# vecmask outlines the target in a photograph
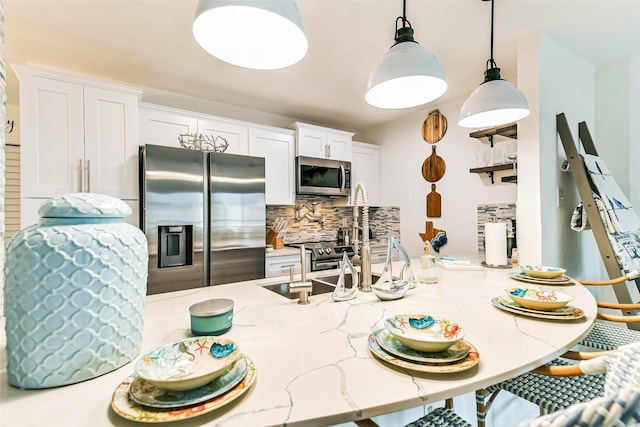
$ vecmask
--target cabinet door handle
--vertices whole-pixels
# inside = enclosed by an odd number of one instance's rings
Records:
[[[326,158],[330,158],[331,156],[331,148],[330,144],[326,144],[325,147],[325,156]]]
[[[90,161],[88,158],[86,161],[86,169],[85,173],[86,177],[86,191],[88,192],[92,191],[90,189]]]
[[[85,192],[85,184],[84,173],[85,175],[84,168],[84,159],[79,159],[79,165],[78,176],[80,184],[80,192]]]

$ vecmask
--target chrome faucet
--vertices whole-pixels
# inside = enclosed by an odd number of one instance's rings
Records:
[[[360,290],[364,292],[371,292],[372,277],[371,270],[371,258],[369,236],[369,218],[368,193],[363,183],[359,181],[355,187],[353,203],[353,226],[352,237],[354,249],[354,255],[352,259],[352,264],[358,264],[362,267],[360,275],[361,279]],[[358,226],[359,210],[357,202],[359,193],[362,193],[362,227]],[[362,230],[362,241],[358,240],[358,230]],[[362,244],[360,249],[359,247],[360,242]]]
[[[306,254],[304,245],[300,245],[300,253],[301,275],[300,282],[295,282],[294,280],[293,267],[290,268],[290,273],[289,292],[294,293],[299,293],[300,297],[298,303],[299,304],[305,305],[310,303],[309,296],[312,292],[312,282],[307,282],[306,277]]]

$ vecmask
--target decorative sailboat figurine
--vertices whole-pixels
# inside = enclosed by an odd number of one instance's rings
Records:
[[[392,232],[388,232],[388,245],[386,259],[382,275],[372,287],[375,294],[382,300],[390,300],[402,298],[409,289],[415,287],[417,282],[411,268],[411,264],[410,259],[406,251],[393,236]],[[394,276],[393,271],[393,251],[394,249],[399,251],[402,255],[404,261],[400,272],[399,276]]]
[[[358,289],[359,279],[357,271],[350,260],[346,252],[343,255],[339,277],[336,287],[332,294],[332,299],[335,301],[346,301],[355,298]],[[347,268],[351,275],[351,287],[346,287],[345,272]]]

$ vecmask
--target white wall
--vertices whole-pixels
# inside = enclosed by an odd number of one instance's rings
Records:
[[[564,112],[577,143],[578,122],[586,121],[591,133],[595,135],[595,66],[575,54],[543,32],[534,32],[520,38],[518,44],[518,67],[519,85],[529,100],[532,116],[522,121],[519,131],[519,159],[526,158],[531,162],[520,162],[518,193],[519,242],[522,262],[565,266],[573,277],[601,278],[603,266],[591,232],[576,233],[570,229],[571,214],[578,201],[576,187],[571,174],[560,172],[560,163],[566,158],[556,127],[556,114]],[[536,197],[536,187],[539,191]]]
[[[403,118],[368,130],[363,137],[365,141],[380,144],[381,169],[380,174],[383,205],[400,206],[401,222],[401,243],[415,258],[422,252],[423,246],[419,233],[425,232],[425,221],[433,221],[434,227],[447,231],[448,242],[440,251],[440,255],[477,256],[477,205],[488,203],[514,203],[516,196],[516,185],[507,183],[490,184],[487,176],[469,173],[469,169],[479,166],[476,157],[482,143],[469,137],[469,129],[460,128],[457,123],[460,108],[465,99],[461,98],[447,103],[429,106],[408,114]],[[431,153],[431,145],[422,140],[421,127],[429,112],[437,108],[447,118],[448,129],[444,137],[436,145],[437,153],[446,162],[446,172],[443,178],[436,183],[436,190],[442,197],[442,218],[426,218],[426,196],[431,190],[431,184],[422,177],[422,163]]]

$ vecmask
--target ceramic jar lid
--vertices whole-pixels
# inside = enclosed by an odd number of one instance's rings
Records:
[[[132,214],[131,208],[123,201],[117,198],[103,194],[89,193],[71,193],[50,199],[39,208],[39,216],[42,218],[123,218]]]
[[[230,299],[212,299],[197,303],[189,307],[189,311],[191,315],[201,317],[209,316],[213,316],[225,313],[233,309],[234,305],[234,301]]]

